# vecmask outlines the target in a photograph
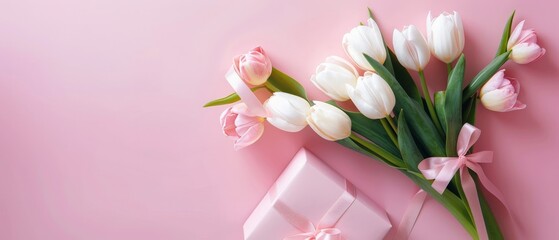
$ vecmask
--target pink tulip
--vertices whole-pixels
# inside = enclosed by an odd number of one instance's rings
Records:
[[[546,50],[537,44],[537,37],[534,30],[530,29],[524,30],[523,27],[525,21],[521,21],[515,28],[511,34],[508,42],[507,49],[512,51],[510,57],[513,61],[519,64],[524,64],[529,63],[537,59],[545,54]]]
[[[270,60],[267,56],[264,51],[261,47],[257,47],[244,54],[238,56],[234,58],[234,63],[235,69],[241,78],[247,83],[253,85],[261,85],[265,83],[271,74],[272,70],[272,65]]]
[[[515,80],[510,78],[506,78],[504,72],[506,71],[503,69],[498,72],[481,88],[480,95],[482,104],[488,109],[494,111],[501,112],[505,112],[523,109],[526,108],[526,105],[517,100],[520,88],[519,83]]]
[[[223,133],[236,141],[234,145],[236,151],[254,143],[261,137],[264,131],[264,126],[263,124],[264,118],[261,117],[248,115],[247,106],[243,103],[239,103],[225,110],[221,115],[220,120],[222,127]]]

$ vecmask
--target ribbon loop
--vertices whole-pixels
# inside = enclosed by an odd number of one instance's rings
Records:
[[[477,229],[480,240],[488,240],[488,235],[484,220],[483,215],[475,182],[469,171],[475,172],[478,176],[481,184],[503,204],[512,218],[512,216],[502,194],[492,182],[487,177],[481,168],[480,163],[491,163],[493,158],[493,153],[490,151],[483,151],[466,155],[469,149],[476,143],[479,138],[481,131],[475,127],[466,123],[462,128],[459,134],[457,142],[457,149],[458,157],[433,157],[425,159],[417,166],[426,179],[433,180],[432,187],[441,194],[443,193],[457,171],[460,170],[461,184],[470,208],[472,212],[473,219]],[[402,227],[402,233],[407,239],[417,216],[406,213],[403,221],[406,225]],[[422,206],[415,203],[413,209],[408,211],[418,215]],[[414,219],[411,223],[409,219]]]
[[[342,240],[341,232],[342,231],[337,228],[325,228],[327,229],[322,229],[312,233],[304,233],[298,234],[284,238],[284,240]]]
[[[481,132],[482,131],[472,125],[471,125],[467,123],[465,124],[464,124],[459,134],[457,142],[457,152],[459,156],[465,156],[468,150],[476,143],[480,136]]]
[[[343,240],[341,230],[334,227],[356,200],[357,191],[354,185],[346,180],[345,183],[345,190],[325,213],[316,226],[309,220],[288,206],[275,196],[275,186],[271,187],[271,192],[275,200],[274,207],[278,213],[280,213],[283,218],[302,233],[297,234],[283,238],[286,240]]]

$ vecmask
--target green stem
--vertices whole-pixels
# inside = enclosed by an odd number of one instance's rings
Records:
[[[352,132],[350,136],[351,139],[365,147],[369,150],[378,155],[382,157],[391,164],[397,167],[402,168],[404,167],[403,161],[397,157],[376,145],[369,142],[356,135],[356,134]]]
[[[452,66],[451,63],[447,63],[447,65],[446,63],[447,69],[448,74],[449,76],[452,70]]]
[[[380,121],[382,124],[385,130],[395,145],[398,147],[398,145],[397,136],[396,136],[394,131],[391,127],[387,120],[387,118],[384,118],[380,119]]]
[[[276,87],[271,83],[267,81],[264,85],[269,91],[273,93],[274,92],[281,92],[281,90]]]
[[[444,132],[441,125],[433,106],[429,91],[427,87],[425,78],[424,73],[423,71],[419,71],[420,80],[423,92],[427,105],[430,116],[441,136],[444,136]]]
[[[385,118],[389,121],[388,122],[391,126],[395,133],[398,134],[398,129],[392,117],[388,116]]]
[[[460,174],[456,173],[458,174],[455,174],[452,180],[452,185],[453,183],[456,187],[459,197],[461,198],[465,208],[466,209],[469,216],[472,221],[474,220],[472,212],[466,196],[462,186],[460,178]]]

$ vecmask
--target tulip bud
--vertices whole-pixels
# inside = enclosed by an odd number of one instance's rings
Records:
[[[511,34],[508,40],[507,49],[512,51],[509,57],[511,59],[515,62],[519,64],[524,64],[529,63],[537,59],[545,54],[546,50],[540,47],[537,43],[537,37],[534,30],[530,29],[524,30],[523,28],[525,21],[521,21],[515,28]]]
[[[402,32],[395,29],[393,35],[393,42],[394,50],[399,62],[408,69],[416,71],[422,71],[425,67],[429,61],[430,57],[429,49],[425,40],[423,36],[419,31],[413,24],[404,28]]]
[[[307,122],[316,133],[323,138],[327,140],[334,141],[340,140],[349,137],[351,133],[351,121],[348,115],[338,108],[329,104],[322,102],[318,101],[314,101],[315,105],[310,108],[310,113],[307,118]]]
[[[498,72],[481,88],[480,92],[480,96],[482,104],[488,109],[494,111],[501,112],[505,112],[523,109],[527,106],[526,105],[517,100],[520,88],[519,83],[515,80],[510,78],[506,78],[504,72],[506,71],[503,69]]]
[[[234,58],[234,63],[235,69],[241,78],[247,83],[253,85],[261,85],[265,83],[271,74],[272,70],[272,65],[270,60],[267,56],[264,51],[261,47],[257,47],[244,54],[238,56]]]
[[[327,57],[325,62],[320,64],[316,69],[316,73],[310,78],[314,85],[331,98],[337,101],[345,101],[349,99],[345,86],[346,84],[353,86],[355,85],[359,76],[357,71],[353,65],[344,59],[336,56]]]
[[[390,115],[395,105],[395,97],[392,90],[385,80],[375,73],[371,72],[366,72],[363,77],[360,77],[355,88],[351,86],[347,85],[347,90],[351,99],[357,108],[362,114],[371,119],[379,119],[384,118]]]
[[[306,119],[310,109],[310,104],[304,99],[298,96],[282,92],[276,92],[265,102],[264,107],[268,114],[267,121],[274,126],[282,130],[289,132],[297,132],[303,129],[307,124]]]
[[[247,107],[244,103],[239,103],[231,107],[230,107],[221,114],[220,120],[223,133],[235,140],[234,149],[238,150],[254,143],[261,137],[264,131],[264,126],[263,124],[264,118],[256,116],[252,116],[248,114]]]
[[[367,22],[367,26],[358,26],[354,28],[348,33],[344,35],[342,43],[344,49],[346,53],[361,69],[366,70],[375,71],[365,58],[363,54],[366,54],[382,64],[383,64],[386,58],[386,50],[381,33],[376,23],[373,19],[369,18]]]
[[[427,27],[428,43],[432,54],[440,60],[446,63],[450,63],[460,56],[463,50],[465,40],[463,27],[461,19],[458,13],[456,12],[452,15],[448,13],[444,12],[434,19],[432,19],[430,11],[427,18]]]

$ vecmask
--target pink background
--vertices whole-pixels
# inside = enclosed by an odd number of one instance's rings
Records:
[[[276,66],[302,82],[315,99],[327,99],[307,81],[317,65],[328,55],[343,55],[341,40],[344,33],[366,18],[366,6],[373,8],[388,39],[393,28],[413,23],[424,29],[426,13],[456,10],[462,15],[466,32],[467,76],[471,77],[492,58],[499,40],[502,27],[513,9],[517,9],[517,19],[527,19],[527,26],[537,29],[541,43],[548,51],[545,57],[530,65],[507,64],[509,74],[523,83],[520,99],[529,106],[526,110],[503,114],[480,110],[478,125],[484,132],[477,148],[495,150],[496,161],[484,167],[488,175],[503,192],[525,233],[524,239],[551,239],[555,237],[559,220],[559,195],[556,152],[559,145],[556,105],[559,101],[557,46],[559,39],[554,2],[541,3],[522,1],[399,1],[262,1],[106,0],[84,1],[56,0],[7,0],[0,4],[0,190],[0,240],[69,239],[242,239],[242,224],[267,190],[300,147],[305,146],[354,183],[386,210],[394,223],[399,222],[408,200],[416,190],[415,185],[400,173],[333,143],[322,140],[308,128],[296,134],[282,132],[268,125],[261,142],[235,153],[231,141],[221,134],[218,119],[223,107],[202,109],[204,102],[232,92],[223,77],[234,56],[260,44],[265,48]],[[460,225],[436,202],[429,200],[412,235],[412,239],[469,239]],[[432,61],[426,72],[433,90],[441,89],[444,79],[436,73],[445,71],[441,62]],[[508,239],[516,239],[502,209],[492,201]]]

